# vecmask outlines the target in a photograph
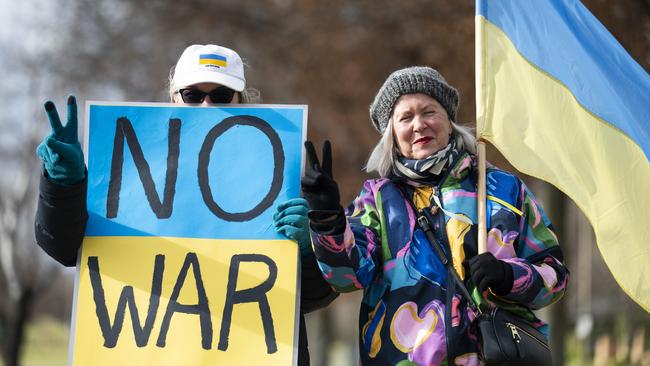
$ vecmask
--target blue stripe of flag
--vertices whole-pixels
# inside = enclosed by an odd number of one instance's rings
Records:
[[[226,57],[216,54],[202,54],[201,56],[200,54],[200,59],[214,59],[224,61],[228,60],[226,58]]]
[[[650,161],[650,76],[625,50],[598,20],[578,0],[545,0],[541,1],[503,0],[476,0],[477,13],[502,30],[527,60],[568,87],[579,102],[595,115],[621,130],[643,149],[646,156]]]

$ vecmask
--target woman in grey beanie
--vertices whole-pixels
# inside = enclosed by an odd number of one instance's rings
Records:
[[[547,333],[547,326],[530,311],[555,302],[563,295],[568,278],[556,236],[540,205],[522,181],[514,175],[492,167],[487,170],[488,252],[477,255],[477,172],[474,136],[456,123],[459,95],[435,69],[427,67],[410,67],[393,72],[382,85],[370,107],[370,119],[382,136],[370,157],[366,169],[379,174],[380,178],[367,180],[358,196],[345,211],[340,205],[338,187],[332,176],[331,148],[327,141],[323,147],[322,166],[310,141],[306,143],[309,164],[302,180],[302,190],[310,206],[309,217],[316,257],[324,277],[337,292],[364,291],[359,317],[359,351],[362,365],[482,365],[476,333],[471,325],[477,315],[462,295],[450,271],[454,271],[478,303],[497,304],[531,321],[543,332]],[[417,217],[426,218],[434,237],[427,237]],[[436,244],[442,249],[441,255],[434,251]]]

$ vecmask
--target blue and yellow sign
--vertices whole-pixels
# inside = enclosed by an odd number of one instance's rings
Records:
[[[297,352],[297,300],[298,252],[296,244],[275,232],[271,221],[276,205],[290,198],[298,197],[302,160],[302,145],[306,132],[306,106],[274,106],[190,107],[171,104],[89,103],[86,108],[87,124],[88,189],[87,200],[89,219],[78,266],[71,354],[72,365],[193,365],[244,364],[286,365],[295,363]]]

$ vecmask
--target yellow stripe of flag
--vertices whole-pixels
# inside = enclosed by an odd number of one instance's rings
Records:
[[[200,59],[199,62],[202,65],[213,65],[222,67],[226,67],[226,61],[222,60],[215,59],[211,59],[203,58],[204,59]]]
[[[592,114],[581,105],[567,87],[523,58],[505,33],[481,16],[477,16],[477,31],[482,39],[477,46],[477,132],[479,137],[489,141],[521,172],[543,179],[553,184],[574,200],[592,224],[602,256],[622,289],[650,312],[650,289],[648,285],[650,256],[647,246],[650,235],[647,212],[650,205],[650,165],[642,149],[631,139],[616,128]]]

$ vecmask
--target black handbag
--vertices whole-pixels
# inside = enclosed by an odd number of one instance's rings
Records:
[[[498,307],[482,313],[475,320],[477,335],[479,336],[482,356],[486,365],[512,365],[553,366],[550,349],[544,335],[522,318]]]
[[[416,213],[418,226],[422,229],[431,246],[447,269],[462,294],[466,298],[471,309],[479,313],[473,324],[475,332],[479,339],[481,356],[486,366],[515,366],[519,365],[532,366],[553,366],[551,351],[545,336],[527,321],[519,316],[498,307],[483,310],[477,305],[445,254],[442,247],[436,239],[428,218],[424,210],[418,212],[408,193],[401,191]]]

